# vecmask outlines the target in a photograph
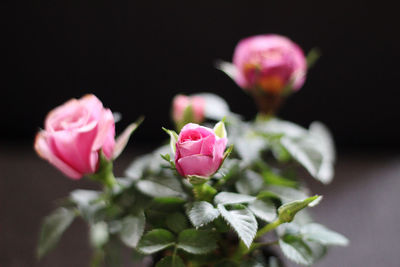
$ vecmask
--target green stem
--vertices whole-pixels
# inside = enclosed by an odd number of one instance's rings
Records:
[[[196,201],[203,201],[212,202],[212,201],[214,197],[217,192],[217,190],[208,184],[207,183],[203,183],[201,184],[197,184],[193,185],[193,191]]]
[[[276,228],[281,224],[284,222],[281,222],[279,218],[274,221],[268,224],[259,230],[256,235],[255,238],[258,238],[262,236],[268,232],[275,229]]]
[[[248,253],[248,249],[249,250],[242,240],[239,243],[238,247],[235,253],[232,258],[234,261],[239,262],[240,262],[241,258]]]
[[[277,240],[269,242],[253,243],[249,249],[246,254],[250,253],[257,249],[261,247],[273,245],[279,244],[277,243],[280,241]]]

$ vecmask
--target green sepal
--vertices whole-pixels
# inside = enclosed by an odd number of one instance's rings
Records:
[[[284,204],[278,208],[278,217],[279,219],[282,223],[289,222],[293,221],[294,218],[297,213],[298,212],[303,209],[309,206],[313,206],[317,204],[318,204],[322,197],[318,195],[317,195],[310,197],[303,200],[298,200],[294,201]]]
[[[225,118],[219,122],[214,126],[213,130],[217,137],[218,136],[220,138],[226,138],[227,136],[227,134],[224,122]]]
[[[171,150],[175,155],[176,149],[176,143],[178,140],[178,135],[175,131],[167,129],[163,127],[162,128],[170,137],[170,144]]]
[[[212,202],[212,201],[214,197],[217,193],[217,190],[208,184],[203,182],[204,183],[194,184],[193,185],[193,192],[197,201],[203,201]]]
[[[110,189],[114,186],[117,182],[113,173],[113,164],[112,160],[108,160],[105,156],[103,152],[99,152],[99,158],[100,162],[99,163],[99,167],[96,173],[88,175],[89,178],[93,180],[101,183],[106,187]]]

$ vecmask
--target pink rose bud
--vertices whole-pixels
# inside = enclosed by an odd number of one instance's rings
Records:
[[[113,156],[115,143],[115,127],[113,115],[110,109],[104,108],[100,100],[95,95],[87,95],[79,99],[72,99],[51,111],[46,117],[44,130],[42,130],[37,134],[34,145],[36,152],[43,158],[47,160],[67,176],[73,179],[78,179],[87,174],[92,174],[96,172],[99,166],[99,152],[101,150],[107,159],[111,160]]]
[[[176,95],[173,100],[173,119],[179,129],[184,125],[191,122],[196,123],[201,123],[204,119],[205,101],[202,97],[198,96],[193,96],[193,97],[182,95]]]
[[[307,66],[306,59],[302,50],[299,46],[287,38],[279,35],[267,34],[269,35],[260,35],[247,38],[240,41],[236,47],[233,58],[233,63],[236,67],[235,78],[236,83],[242,88],[250,90],[259,89],[265,92],[273,94],[281,94],[288,85],[291,90],[297,90],[301,88],[305,80]]]
[[[189,123],[183,127],[179,135],[176,143],[175,162],[176,168],[179,174],[185,177],[192,176],[198,176],[207,178],[214,174],[219,168],[223,161],[225,148],[227,143],[226,132],[223,123],[218,123],[214,130],[209,128],[197,125],[198,124]]]

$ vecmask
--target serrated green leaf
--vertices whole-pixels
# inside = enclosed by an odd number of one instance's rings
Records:
[[[256,234],[258,227],[257,222],[253,214],[250,210],[245,207],[239,210],[229,210],[229,211],[225,208],[223,204],[218,204],[218,210],[222,216],[235,231],[243,242],[249,248]]]
[[[143,234],[145,226],[145,216],[143,212],[138,213],[140,214],[127,216],[122,221],[121,229],[119,235],[119,236],[123,243],[129,247],[135,248]]]
[[[174,235],[170,232],[166,230],[162,229],[155,229],[146,233],[139,242],[137,246],[137,249],[141,252],[145,254],[151,254],[162,250],[170,246],[174,245],[175,241],[175,239]]]
[[[185,229],[188,228],[188,222],[186,217],[184,214],[177,212],[176,212],[167,216],[166,221],[166,223],[169,229],[176,233],[179,233]]]
[[[278,212],[279,220],[282,222],[291,222],[294,218],[297,212],[309,206],[314,206],[314,203],[319,203],[321,196],[315,195],[317,196],[310,197],[303,200],[298,200],[294,201],[284,204],[278,208]]]
[[[300,232],[303,237],[303,239],[320,243],[324,245],[328,245],[347,246],[349,242],[347,238],[344,236],[338,233],[333,231],[322,225],[315,223],[311,223],[301,227]]]
[[[39,259],[41,258],[56,245],[64,232],[72,222],[76,216],[75,211],[67,208],[60,207],[53,212],[44,219],[40,233],[37,251],[37,255]]]
[[[201,201],[199,202],[195,202],[190,205],[187,206],[187,213],[190,220],[195,227],[200,227],[209,223],[215,220],[219,215],[220,214],[218,210],[211,204],[205,201]]]
[[[183,190],[181,185],[178,181],[176,177],[164,176],[160,176],[156,177],[147,177],[146,180],[141,180],[136,183],[136,188],[144,194],[153,197],[178,197],[185,198],[186,194]]]
[[[311,265],[314,261],[313,253],[310,247],[300,238],[296,236],[288,235],[286,235],[278,241],[283,254],[291,260],[299,264],[307,265]]]
[[[215,196],[214,201],[215,204],[233,204],[248,203],[253,201],[257,198],[252,196],[240,194],[228,192],[221,192]]]
[[[186,229],[179,234],[177,247],[189,253],[196,254],[205,254],[211,252],[217,248],[217,241],[214,233],[208,230]]]
[[[184,263],[180,257],[176,255],[174,256],[167,256],[161,259],[155,266],[156,267],[185,267]]]
[[[270,201],[266,200],[258,199],[248,205],[249,210],[253,212],[255,216],[256,216],[261,219],[268,222],[271,222],[275,220],[277,216],[277,213],[275,205]]]

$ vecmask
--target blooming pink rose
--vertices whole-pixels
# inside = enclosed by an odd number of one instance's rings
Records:
[[[183,127],[178,137],[176,145],[175,162],[176,168],[179,174],[185,177],[193,175],[196,176],[209,177],[217,171],[222,163],[224,152],[227,142],[227,137],[219,138],[212,129],[195,124],[189,123]]]
[[[268,93],[279,94],[286,86],[291,84],[293,90],[298,90],[304,84],[307,66],[306,59],[302,50],[299,46],[287,38],[279,35],[267,34],[269,35],[260,35],[247,38],[240,41],[236,47],[233,58],[233,63],[237,69],[235,79],[238,85],[245,89],[260,89]]]
[[[198,96],[189,97],[184,95],[178,95],[174,97],[173,104],[173,120],[176,122],[182,122],[184,119],[184,112],[186,108],[190,105],[192,109],[193,113],[193,117],[191,122],[200,123],[204,120],[205,101],[202,97]]]
[[[47,160],[66,175],[73,179],[78,179],[87,174],[92,174],[96,172],[99,166],[99,153],[101,149],[106,157],[109,161],[113,156],[113,152],[115,144],[115,127],[113,115],[110,109],[104,108],[100,100],[95,95],[87,95],[79,99],[72,99],[51,111],[46,117],[44,130],[42,130],[37,134],[34,145],[36,152],[43,158]]]

